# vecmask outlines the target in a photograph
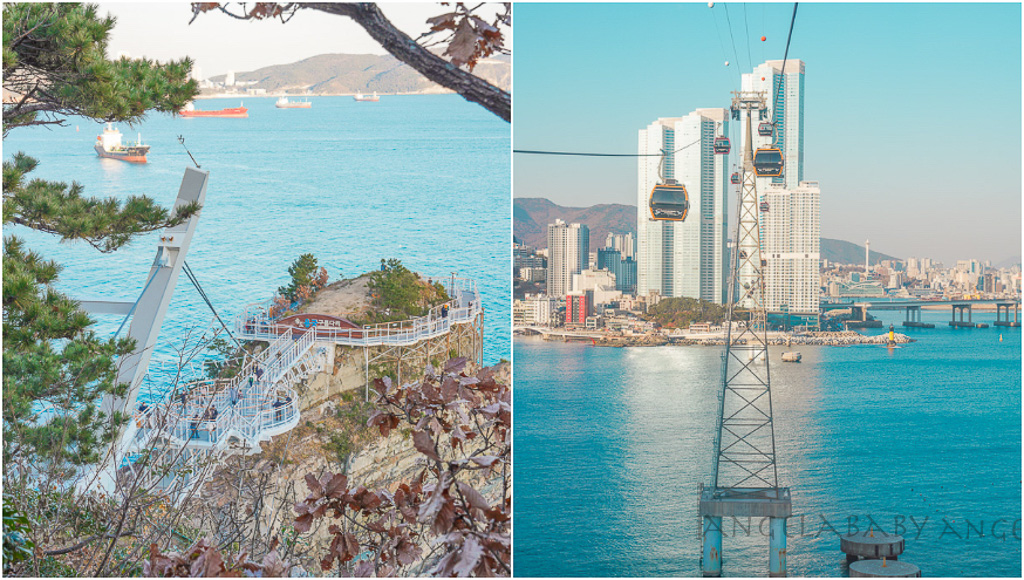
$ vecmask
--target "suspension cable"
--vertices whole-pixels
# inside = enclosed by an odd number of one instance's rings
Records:
[[[117,337],[127,322],[132,316],[138,304],[148,288],[155,278],[157,273],[159,272],[159,269],[155,269],[138,297],[131,307],[112,337],[112,339]]]
[[[753,68],[752,61],[752,57],[750,47],[750,41],[749,28],[747,16],[746,1],[743,4],[743,11],[745,32],[747,49],[748,54],[748,58],[750,70],[754,69]]]
[[[513,153],[540,155],[571,156],[610,157],[664,157],[665,152],[643,154],[639,153],[626,154],[624,153],[603,153],[581,152],[550,151],[542,150],[528,150],[514,149]],[[701,142],[700,138],[671,152],[673,154],[686,149],[691,146]]]
[[[727,20],[727,23],[729,31],[729,35],[737,65],[737,71],[739,72],[740,61],[739,60],[732,29],[731,20],[728,9],[728,3],[724,3]],[[739,77],[742,84],[742,73]]]
[[[775,106],[779,99],[782,87],[785,81],[785,68],[791,41],[793,29],[797,12],[798,2],[795,1],[785,49],[781,74],[782,78],[776,91],[775,99],[772,104],[772,118],[771,120],[773,127],[775,123]],[[774,130],[773,133],[778,134]],[[777,137],[773,137],[773,139],[777,139]]]
[[[722,53],[726,63],[730,63],[729,59],[720,30],[715,14],[712,7],[712,16],[716,31],[716,35],[718,39]],[[734,63],[740,82],[742,79],[742,74],[740,64],[737,60]]]
[[[183,269],[189,279],[197,290],[201,297],[229,336],[239,347],[243,346],[220,317],[215,308],[188,264],[184,262]]]

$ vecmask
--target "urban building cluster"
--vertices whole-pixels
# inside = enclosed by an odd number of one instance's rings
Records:
[[[197,82],[200,89],[204,94],[263,96],[267,95],[266,89],[252,87],[259,81],[242,81],[236,80],[234,71],[227,71],[224,80],[217,82],[204,78],[201,67],[195,66],[192,70],[191,77]]]
[[[539,262],[534,261],[547,254],[545,293],[523,294],[514,306],[517,324],[559,324],[594,327],[601,324],[604,308],[621,308],[622,297],[630,297],[630,306],[640,310],[665,298],[690,297],[721,304],[729,302],[730,247],[727,234],[729,195],[734,194],[744,154],[742,138],[731,155],[714,152],[715,138],[730,135],[729,108],[702,108],[680,117],[660,118],[638,132],[637,236],[612,234],[588,262],[581,257],[589,253],[587,225],[558,222],[549,225],[547,249],[538,251],[516,248],[516,273],[519,280],[539,282]],[[819,217],[819,184],[803,181],[804,100],[804,62],[790,59],[783,72],[783,61],[768,61],[742,77],[743,90],[764,93],[769,115],[775,122],[776,137],[755,135],[754,148],[773,143],[786,155],[786,173],[780,178],[756,178],[762,213],[760,239],[768,273],[766,302],[770,310],[790,311],[816,317],[818,309]],[[691,210],[684,221],[654,221],[649,210],[649,198],[653,186],[672,179],[686,187]]]
[[[904,260],[883,260],[871,266],[866,257],[864,265],[852,265],[831,263],[826,260],[822,261],[820,280],[821,294],[829,299],[893,297],[891,298],[956,300],[963,299],[1017,299],[1021,293],[1021,265],[1017,264],[1009,267],[994,267],[990,261],[960,260],[950,267],[932,259],[911,257]]]
[[[740,117],[731,153],[723,154],[715,150],[716,139],[730,135],[730,111],[726,108],[700,108],[682,117],[660,118],[639,132],[637,195],[638,264],[638,296],[691,297],[719,304],[729,303],[729,280],[733,250],[727,238],[729,196],[739,189],[746,149],[747,117]],[[785,163],[782,177],[755,177],[759,217],[758,239],[765,276],[764,306],[771,312],[785,312],[813,325],[817,318],[819,303],[820,221],[820,187],[817,181],[804,181],[804,86],[805,64],[800,60],[770,60],[756,67],[752,73],[742,75],[742,91],[763,94],[767,108],[765,118],[772,120],[772,134],[761,134],[758,127],[750,127],[752,149],[773,146],[782,151]],[[684,222],[655,221],[649,213],[648,200],[653,186],[671,179],[686,187],[691,211]],[[754,284],[753,268],[740,268],[736,288]],[[665,151],[664,159],[654,154]]]
[[[746,116],[742,117],[729,154],[715,153],[715,139],[730,134],[731,115],[728,108],[699,108],[684,116],[660,118],[639,130],[637,154],[637,235],[609,233],[602,248],[592,249],[588,225],[558,221],[548,225],[546,249],[514,244],[514,262],[517,293],[513,307],[515,325],[623,329],[642,332],[650,328],[639,316],[664,298],[688,297],[720,304],[728,303],[732,253],[737,251],[727,236],[729,196],[737,194],[745,154]],[[862,297],[947,298],[1016,298],[1021,292],[1021,267],[997,268],[976,260],[961,261],[949,268],[928,259],[887,260],[872,266],[865,256],[865,264],[834,264],[820,258],[820,184],[804,178],[804,110],[805,64],[798,60],[770,60],[742,76],[742,91],[763,93],[773,133],[765,136],[752,126],[752,148],[775,146],[784,154],[784,174],[779,177],[756,177],[759,217],[758,237],[765,277],[765,305],[770,315],[782,315],[787,326],[819,327],[820,300]],[[689,214],[684,221],[653,220],[648,204],[652,187],[671,179],[685,186],[689,200]],[[753,281],[753,272],[741,269],[732,291]]]

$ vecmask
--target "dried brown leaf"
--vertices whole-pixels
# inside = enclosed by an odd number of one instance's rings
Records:
[[[425,431],[417,430],[413,432],[413,442],[416,449],[428,457],[436,461],[440,461],[440,458],[436,452],[434,442],[429,433]]]

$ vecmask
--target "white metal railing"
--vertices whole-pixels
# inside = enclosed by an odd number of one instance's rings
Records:
[[[167,402],[150,406],[136,415],[137,441],[154,436],[162,438],[172,445],[200,447],[220,447],[230,438],[236,438],[240,444],[254,445],[272,436],[288,430],[299,419],[298,398],[292,386],[291,371],[302,364],[309,364],[311,369],[321,353],[314,353],[315,333],[307,331],[295,339],[289,333],[277,337],[261,352],[252,358],[233,379],[206,379],[190,383]]]
[[[347,346],[361,346],[366,347],[392,345],[405,345],[442,335],[450,331],[453,325],[472,322],[482,309],[475,281],[456,277],[425,278],[428,283],[441,283],[451,299],[447,302],[433,307],[423,316],[396,322],[388,322],[356,328],[342,329],[312,326],[308,329],[315,332],[316,340]],[[247,305],[234,319],[235,332],[239,337],[251,340],[273,340],[280,336],[308,330],[278,323],[280,316],[271,316],[274,306],[274,299]]]

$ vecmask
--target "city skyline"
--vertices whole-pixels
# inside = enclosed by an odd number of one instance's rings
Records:
[[[943,4],[885,5],[800,5],[788,58],[804,60],[811,76],[806,88],[806,158],[803,178],[821,183],[822,236],[856,242],[871,239],[876,248],[900,257],[925,256],[948,263],[967,258],[990,259],[994,264],[1020,255],[1020,66],[1020,6]],[[763,61],[782,59],[792,4],[728,5],[736,48],[734,52],[723,5],[612,5],[591,5],[585,12],[558,5],[524,5],[516,7],[523,42],[517,57],[516,149],[629,153],[631,132],[655,118],[679,115],[698,107],[725,106],[744,74]],[[516,155],[515,196],[544,197],[562,205],[579,207],[603,203],[630,203],[635,173],[631,160]],[[685,40],[650,34],[650,22],[690,22]],[[597,44],[582,37],[613,37],[617,42]],[[957,171],[949,171],[950,149],[957,155]],[[993,114],[999,119],[974,123],[966,120]]]

